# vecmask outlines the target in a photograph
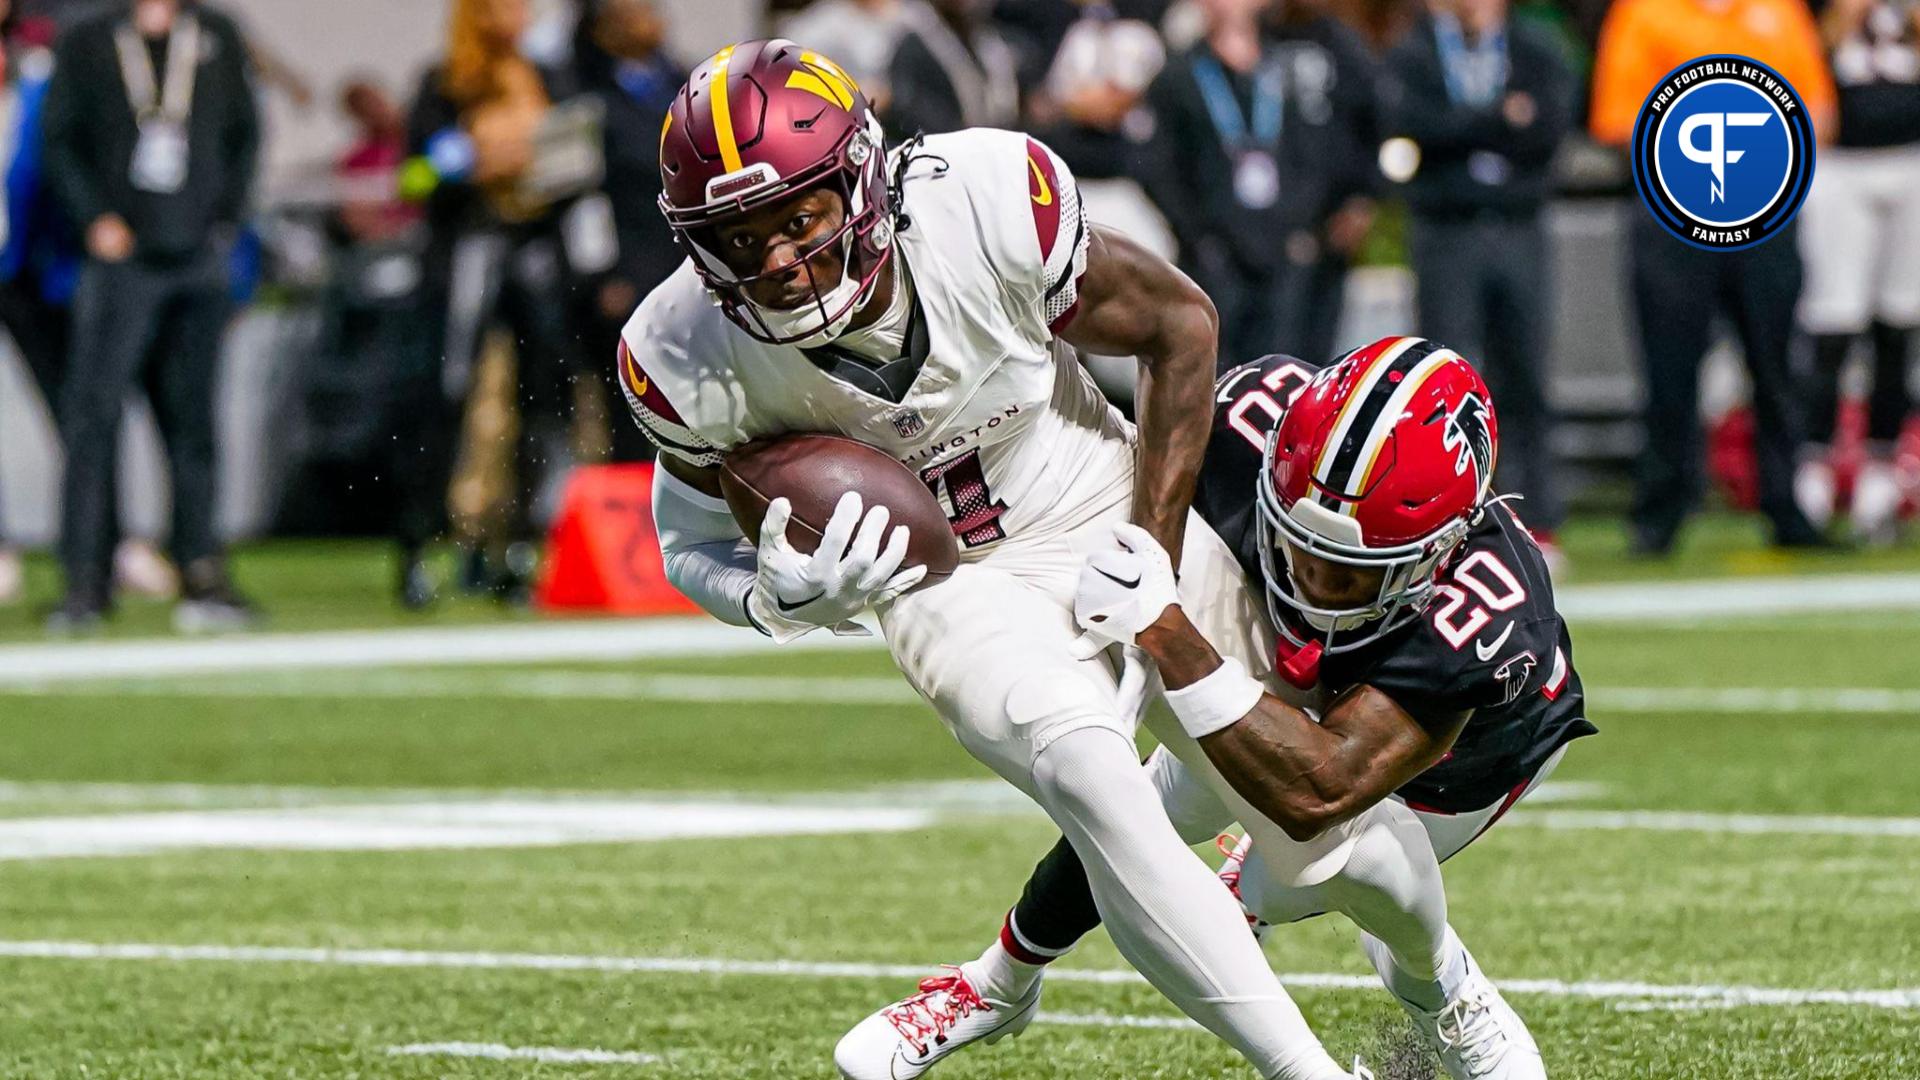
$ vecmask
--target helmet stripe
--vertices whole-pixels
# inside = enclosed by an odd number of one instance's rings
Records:
[[[857,84],[847,73],[831,60],[815,52],[802,52],[799,63],[811,70],[791,72],[785,86],[812,93],[847,111],[852,111],[853,96],[858,90]]]
[[[1384,448],[1407,406],[1422,384],[1458,356],[1450,350],[1436,347],[1420,359],[1411,372],[1401,380],[1386,403],[1362,447],[1359,464],[1352,476],[1351,493],[1358,494],[1366,491]]]
[[[1389,414],[1389,404],[1426,358],[1441,348],[1426,339],[1408,337],[1403,339],[1376,363],[1362,386],[1356,387],[1355,396],[1344,416],[1345,424],[1331,445],[1333,456],[1322,482],[1328,489],[1350,497],[1363,495],[1364,461],[1370,469],[1372,459],[1379,452],[1376,440],[1383,441],[1392,428],[1395,414]]]
[[[711,113],[724,169],[730,173],[744,168],[731,121],[729,91],[727,80],[729,66],[734,47],[729,45],[714,56],[712,73],[709,82],[709,96]]]
[[[1402,336],[1379,343],[1386,346],[1367,360],[1337,418],[1322,449],[1314,470],[1314,480],[1323,488],[1340,491],[1346,490],[1334,482],[1333,474],[1342,446],[1375,385],[1393,363],[1407,348],[1422,339]]]

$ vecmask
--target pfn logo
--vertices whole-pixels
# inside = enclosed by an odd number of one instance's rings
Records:
[[[1687,160],[1709,166],[1713,177],[1709,202],[1725,202],[1726,166],[1739,162],[1748,151],[1741,149],[1727,150],[1726,145],[1726,128],[1731,127],[1762,127],[1773,118],[1771,113],[1715,113],[1696,113],[1683,121],[1678,133],[1679,148]],[[1696,133],[1703,127],[1709,128],[1708,143],[1704,148],[1699,145]]]
[[[1670,233],[1693,246],[1713,250],[1741,250],[1766,241],[1791,223],[1806,195],[1812,178],[1814,142],[1810,120],[1795,89],[1765,65],[1739,55],[1701,56],[1671,71],[1648,95],[1634,128],[1632,152],[1635,186],[1655,220]]]

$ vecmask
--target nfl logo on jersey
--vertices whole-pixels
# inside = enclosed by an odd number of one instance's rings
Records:
[[[891,413],[890,420],[900,438],[912,438],[918,436],[925,430],[925,420],[916,410],[906,409]]]

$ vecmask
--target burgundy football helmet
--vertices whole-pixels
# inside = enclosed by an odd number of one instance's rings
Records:
[[[1489,392],[1477,372],[1455,352],[1425,339],[1395,336],[1356,350],[1319,374],[1293,402],[1267,440],[1258,487],[1262,547],[1269,602],[1277,628],[1296,647],[1309,645],[1309,629],[1327,653],[1346,651],[1379,639],[1420,614],[1433,599],[1440,571],[1487,506],[1497,452],[1497,427]],[[1296,592],[1291,571],[1296,549],[1342,565],[1384,570],[1379,596],[1369,605],[1345,609],[1316,608]]]
[[[895,225],[881,126],[856,82],[834,61],[783,39],[749,41],[724,48],[697,67],[670,107],[661,132],[662,211],[708,289],[717,297],[727,317],[756,339],[773,344],[817,344],[838,336],[887,264],[893,244]],[[832,235],[782,266],[747,276],[736,275],[720,256],[714,228],[725,220],[822,186],[831,187],[844,198],[845,221]],[[793,310],[772,310],[752,302],[745,290],[755,282],[787,275],[797,264],[804,270],[812,298]],[[839,244],[845,269],[839,282],[823,284],[814,277],[813,256]]]

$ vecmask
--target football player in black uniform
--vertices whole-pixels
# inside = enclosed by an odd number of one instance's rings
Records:
[[[1195,507],[1265,589],[1277,639],[1276,678],[1263,686],[1236,661],[1223,659],[1184,615],[1167,555],[1140,529],[1118,525],[1116,550],[1093,555],[1083,573],[1076,612],[1090,650],[1119,644],[1153,660],[1179,724],[1204,755],[1157,750],[1151,764],[1171,819],[1191,843],[1233,823],[1280,826],[1236,848],[1222,872],[1258,927],[1340,910],[1360,926],[1362,945],[1384,982],[1455,1078],[1540,1078],[1546,1073],[1532,1037],[1448,925],[1439,863],[1470,844],[1554,769],[1570,741],[1593,732],[1542,554],[1506,500],[1490,496],[1498,430],[1488,391],[1470,365],[1448,348],[1405,336],[1373,343],[1324,368],[1276,355],[1231,370],[1219,381],[1215,426]],[[1040,862],[993,946],[960,969],[986,1004],[1026,999],[1047,965],[1100,922],[1080,862],[1064,839]],[[914,996],[876,1014],[913,1021]]]

